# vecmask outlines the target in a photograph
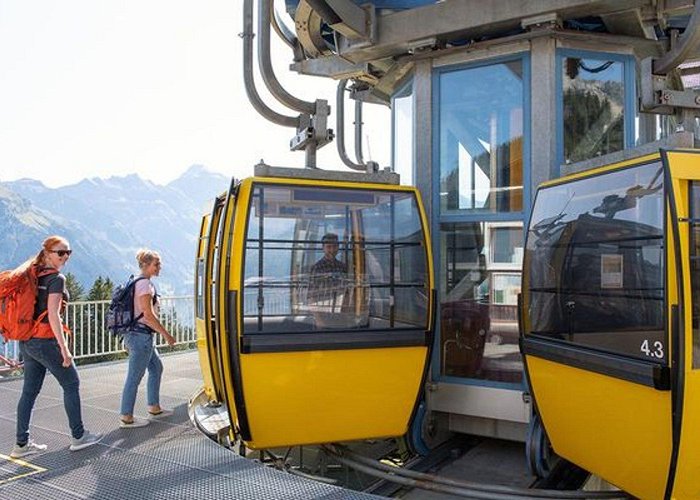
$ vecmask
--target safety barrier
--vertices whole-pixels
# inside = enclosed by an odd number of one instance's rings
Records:
[[[108,299],[101,301],[78,301],[68,303],[64,318],[72,333],[69,339],[69,345],[76,360],[92,360],[96,361],[102,358],[108,359],[118,354],[125,352],[120,338],[111,334],[106,327],[106,315],[109,305]],[[176,340],[176,346],[187,347],[196,341],[196,333],[194,324],[193,297],[189,296],[160,297],[160,321]],[[0,337],[0,377],[4,369],[19,361],[19,350],[17,342],[3,343]],[[167,345],[159,334],[156,339],[158,347]]]

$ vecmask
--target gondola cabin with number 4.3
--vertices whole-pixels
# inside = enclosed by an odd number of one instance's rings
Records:
[[[398,185],[395,173],[362,174],[257,166],[255,177],[232,183],[230,191],[216,200],[211,213],[203,218],[196,270],[196,305],[199,354],[205,382],[204,393],[210,406],[219,404],[227,410],[231,433],[254,449],[405,435],[419,398],[428,365],[434,312],[434,286],[427,221],[416,188]]]
[[[700,460],[700,263],[700,151],[668,151],[551,181],[540,186],[530,221],[525,252],[521,317],[523,335],[521,343],[536,407],[556,453],[640,498],[700,498],[698,475]]]

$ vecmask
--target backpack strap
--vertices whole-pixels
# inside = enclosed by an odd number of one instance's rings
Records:
[[[42,277],[54,274],[59,274],[58,270],[54,268],[44,268],[36,274],[37,280]],[[42,321],[48,314],[48,308],[40,314],[35,321],[34,330],[36,330]],[[72,332],[68,326],[61,321],[62,330],[67,336],[72,336]],[[66,303],[62,297],[61,302],[61,309],[64,309],[66,307]],[[38,289],[37,292],[38,295]]]
[[[144,276],[140,276],[134,279],[134,278],[133,274],[130,278],[130,280],[134,280],[130,283],[130,286],[134,286],[135,288],[135,284],[139,281],[144,279],[148,279]],[[143,311],[141,314],[134,318],[131,322],[129,326],[133,326],[137,324],[139,319],[141,319],[144,315]],[[134,304],[135,302],[135,295],[134,297]]]
[[[39,315],[35,321],[33,329],[35,331],[39,326],[41,322],[48,314],[48,309],[47,309]],[[72,332],[68,326],[62,322],[61,321],[62,330],[68,337],[72,336]],[[65,304],[64,300],[63,302],[62,300],[63,304]]]

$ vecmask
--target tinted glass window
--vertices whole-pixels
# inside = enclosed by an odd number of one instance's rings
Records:
[[[253,190],[246,242],[244,288],[245,333],[286,333],[331,330],[376,330],[398,328],[426,328],[428,299],[427,255],[417,204],[414,193],[258,185]]]
[[[624,63],[594,58],[564,57],[562,65],[564,148],[564,163],[572,163],[624,149]]]
[[[475,223],[442,224],[440,229],[441,281],[441,326],[440,337],[442,369],[443,375],[516,383],[522,380],[522,363],[518,344],[517,299],[521,282],[520,269],[523,252],[523,228],[519,223]]]
[[[196,303],[197,317],[200,319],[204,319],[204,295],[205,291],[204,280],[204,259],[198,259],[197,266],[196,289]]]
[[[530,224],[526,253],[527,257],[530,333],[646,359],[666,360],[667,352],[664,323],[664,204],[662,167],[656,163],[626,169],[541,189],[537,197]]]
[[[439,80],[439,134],[440,204],[441,212],[517,212],[523,210],[523,115],[524,103],[523,80],[523,61],[517,60],[487,66],[458,70],[442,73]]]
[[[700,185],[696,182],[690,182],[690,241],[691,245],[690,252],[690,266],[692,293],[692,317],[693,339],[693,368],[700,368]]]

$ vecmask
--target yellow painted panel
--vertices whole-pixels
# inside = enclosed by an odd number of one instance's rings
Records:
[[[697,445],[700,441],[700,371],[691,369],[686,371],[681,437],[675,484],[672,497],[680,499],[700,499],[700,446]]]
[[[697,150],[695,153],[687,151],[669,151],[667,154],[669,165],[673,177],[683,179],[700,179],[700,150]]]
[[[198,353],[198,357],[204,385],[204,390],[209,399],[214,399],[214,393],[211,366],[210,365],[211,361],[209,356],[206,335],[205,323],[203,319],[196,316],[196,312],[199,304],[195,303],[195,315],[196,344]],[[197,248],[197,259],[195,273],[198,273],[199,259],[205,258],[208,241],[208,231],[210,220],[210,214],[203,216],[200,228],[199,242]],[[208,293],[207,284],[202,282],[206,290],[200,291],[198,296],[195,296],[195,302],[199,300],[199,296],[203,296],[203,294]]]
[[[527,356],[528,369],[537,404],[548,435],[556,453],[639,498],[663,498],[671,453],[671,393],[632,383],[548,361],[532,356]]]
[[[265,448],[306,443],[323,443],[377,437],[399,436],[404,434],[419,391],[427,351],[425,347],[392,348],[257,354],[242,355],[241,360],[245,399],[253,441],[247,444],[253,448]]]
[[[654,153],[648,155],[596,168],[554,179],[541,183],[539,187],[541,188],[566,183],[578,179],[584,178],[618,170],[625,167],[649,162],[660,159],[660,153]]]
[[[196,318],[195,321],[195,325],[197,338],[196,343],[201,373],[203,381],[204,389],[208,399],[211,400],[215,398],[211,373],[211,369],[210,365],[211,361],[209,358],[204,319]]]

